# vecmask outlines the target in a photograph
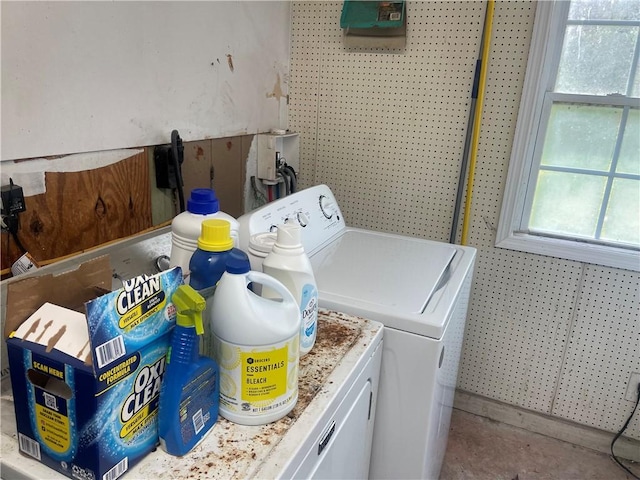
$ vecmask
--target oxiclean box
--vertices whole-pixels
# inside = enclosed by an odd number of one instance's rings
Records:
[[[123,288],[109,293],[112,280],[108,257],[101,257],[83,264],[76,270],[59,275],[42,275],[10,283],[7,295],[7,319],[5,328],[20,450],[65,475],[83,480],[116,480],[158,444],[157,423],[158,402],[170,332],[175,323],[175,309],[171,301],[172,294],[182,282],[181,270],[177,268],[152,276],[141,276],[125,282]]]

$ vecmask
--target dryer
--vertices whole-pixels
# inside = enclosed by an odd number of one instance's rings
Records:
[[[379,321],[384,325],[383,353],[369,472],[369,478],[438,478],[446,447],[476,252],[473,248],[347,226],[335,197],[327,185],[318,185],[277,200],[240,217],[239,246],[247,252],[251,235],[274,230],[279,223],[294,222],[302,226],[302,242],[311,261],[318,286],[319,306]]]

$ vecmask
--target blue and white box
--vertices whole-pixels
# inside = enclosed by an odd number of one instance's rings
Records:
[[[183,281],[179,267],[151,277],[141,276],[126,282],[121,289],[96,297],[96,287],[103,292],[111,285],[111,269],[107,256],[82,264],[77,270],[56,276],[46,275],[25,279],[9,285],[7,300],[7,324],[5,328],[20,450],[67,476],[84,480],[116,480],[158,445],[157,420],[159,394],[171,331],[175,323],[175,308],[171,302],[172,293]],[[84,304],[85,313],[78,312]]]

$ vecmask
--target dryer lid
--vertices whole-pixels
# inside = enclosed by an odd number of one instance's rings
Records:
[[[422,312],[441,281],[456,252],[456,248],[452,245],[385,233],[347,228],[311,256],[311,260],[322,303],[323,294],[340,299],[347,305],[355,301],[359,303],[366,302],[375,311],[376,306],[403,313],[418,314]]]

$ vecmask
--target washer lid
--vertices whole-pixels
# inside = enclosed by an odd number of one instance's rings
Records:
[[[418,314],[422,313],[457,251],[453,245],[372,231],[346,229],[340,235],[312,254],[311,260],[322,303],[323,294],[334,298],[339,297],[345,305],[366,302],[374,312],[378,308],[408,314]]]

